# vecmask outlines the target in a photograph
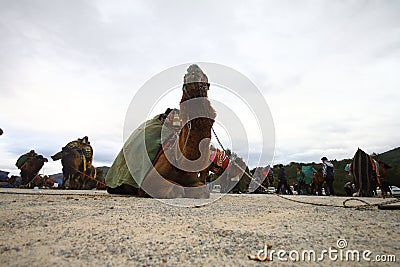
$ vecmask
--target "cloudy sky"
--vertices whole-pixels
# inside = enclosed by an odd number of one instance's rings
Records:
[[[212,62],[229,66],[250,78],[262,92],[270,108],[275,124],[276,142],[275,163],[297,161],[318,161],[324,155],[331,159],[351,158],[358,146],[369,153],[380,153],[399,146],[400,118],[399,106],[400,94],[400,1],[173,1],[71,1],[1,0],[0,5],[0,126],[5,132],[0,138],[0,169],[18,173],[14,165],[18,156],[32,149],[48,157],[56,152],[69,141],[88,134],[95,150],[94,161],[95,166],[110,165],[122,146],[125,114],[136,91],[154,75],[172,66],[192,62]],[[60,161],[46,163],[42,173],[50,174],[62,171]]]

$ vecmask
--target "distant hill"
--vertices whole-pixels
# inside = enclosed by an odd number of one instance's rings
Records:
[[[111,167],[103,166],[101,167],[97,167],[96,169],[97,175],[96,179],[99,180],[104,181],[107,174],[110,168]]]
[[[388,151],[380,154],[376,154],[376,158],[390,165],[390,163],[400,164],[400,147]]]
[[[392,150],[379,154],[377,154],[373,155],[375,159],[379,160],[387,164],[392,168],[388,170],[387,178],[389,182],[389,184],[391,184],[395,185],[399,187],[400,185],[400,147],[399,147]]]

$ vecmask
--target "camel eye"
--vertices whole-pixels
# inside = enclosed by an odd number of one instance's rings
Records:
[[[201,89],[206,91],[209,90],[210,84],[208,83],[206,83],[202,85]]]

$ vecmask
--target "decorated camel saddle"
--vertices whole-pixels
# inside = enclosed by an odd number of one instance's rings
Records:
[[[229,158],[226,154],[225,152],[211,146],[210,149],[210,161],[209,159],[210,165],[210,171],[211,171],[216,174],[220,174],[221,173],[228,167],[229,163]]]
[[[81,158],[83,162],[83,171],[87,171],[86,170],[91,168],[91,166],[93,155],[93,149],[88,140],[86,136],[83,138],[78,138],[78,140],[76,140],[69,142],[66,146],[61,149],[63,150],[59,152],[52,156],[51,157],[54,161],[62,159],[63,155],[69,151],[71,150],[75,150],[79,152],[81,154]]]

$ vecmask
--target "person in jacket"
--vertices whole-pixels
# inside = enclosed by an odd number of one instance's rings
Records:
[[[298,167],[297,168],[296,176],[297,180],[297,191],[299,195],[305,193],[303,192],[307,192],[308,195],[309,193],[309,189],[308,189],[305,181],[306,177],[305,173],[302,170],[300,166]],[[304,191],[302,190],[303,188],[305,189]]]
[[[323,164],[322,170],[323,172],[323,176],[326,182],[328,189],[327,195],[334,195],[333,180],[334,182],[334,166],[326,157],[322,157],[321,160]]]
[[[280,164],[279,167],[278,178],[278,182],[277,193],[288,194],[293,194],[288,184],[288,182],[286,176],[285,170],[282,164]]]

